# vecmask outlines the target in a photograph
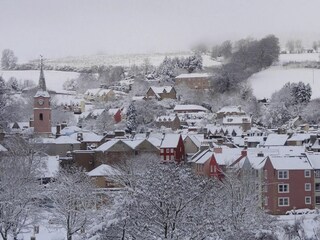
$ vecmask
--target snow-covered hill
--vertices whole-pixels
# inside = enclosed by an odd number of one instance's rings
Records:
[[[116,55],[94,55],[88,56],[70,57],[55,59],[46,59],[46,63],[52,66],[62,66],[79,67],[77,68],[85,67],[89,67],[95,65],[104,65],[121,66],[142,65],[147,58],[152,65],[157,66],[163,61],[166,56],[171,58],[176,57],[187,57],[193,54],[190,52],[181,52],[179,53],[166,53],[144,54],[138,54]],[[208,66],[220,65],[220,63],[212,60],[209,55],[203,55],[203,65],[207,67]]]
[[[282,88],[285,83],[290,82],[297,82],[301,81],[305,83],[309,83],[312,89],[312,99],[320,97],[320,69],[293,68],[288,68],[280,66],[274,66],[255,74],[249,78],[248,82],[252,85],[254,95],[259,99],[266,98],[270,98],[273,93],[278,90]]]

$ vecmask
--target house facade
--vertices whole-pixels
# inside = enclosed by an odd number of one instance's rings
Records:
[[[176,77],[175,80],[175,85],[184,85],[191,89],[196,89],[203,90],[211,88],[210,79],[211,76],[207,73],[191,73],[189,74],[182,74]]]
[[[185,161],[185,150],[182,137],[180,134],[165,134],[160,147],[160,155],[161,161],[166,162],[176,162],[181,163],[179,162]]]
[[[159,87],[155,87],[153,86],[149,88],[146,94],[146,99],[155,99],[159,100],[166,99],[176,99],[176,91],[174,87],[169,86]]]

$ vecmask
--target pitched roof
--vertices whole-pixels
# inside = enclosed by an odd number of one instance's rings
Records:
[[[180,134],[165,134],[164,138],[163,139],[160,147],[163,148],[173,148],[177,147],[179,140],[181,136]]]
[[[170,86],[157,87],[153,86],[151,87],[150,88],[155,92],[153,93],[160,94],[164,92],[164,90],[167,92],[172,92],[170,91],[174,88]]]
[[[177,78],[207,78],[211,76],[210,74],[206,73],[191,73],[187,74],[181,74],[176,77]]]
[[[174,107],[174,111],[187,111],[190,110],[188,111],[192,110],[203,111],[205,112],[209,110],[201,106],[197,105],[177,105]]]
[[[269,134],[264,145],[267,146],[284,146],[289,136],[285,134]]]
[[[297,157],[295,157],[278,156],[278,157],[273,156],[269,156],[269,158],[274,168],[278,170],[302,170],[307,169],[305,170],[310,170],[313,168],[312,167],[309,162],[307,157],[303,156]]]
[[[0,152],[4,152],[9,151],[7,149],[0,144]]]
[[[219,113],[226,113],[231,112],[229,113],[233,112],[240,113],[244,113],[244,112],[241,108],[240,106],[226,106],[222,108],[218,111],[216,112]]]
[[[82,131],[81,134],[82,132],[82,140],[83,138],[82,142],[100,142],[103,138],[103,136],[102,135],[98,135],[92,132],[87,131],[89,132]],[[70,135],[71,138],[76,139],[77,139],[78,135],[79,132],[77,132]]]
[[[76,140],[69,136],[61,136],[57,138],[53,141],[53,143],[58,144],[80,144],[80,142]]]
[[[113,167],[109,165],[105,164],[101,164],[101,165],[97,167],[91,171],[86,174],[91,177],[101,176],[105,176],[120,175],[120,171],[119,171]]]

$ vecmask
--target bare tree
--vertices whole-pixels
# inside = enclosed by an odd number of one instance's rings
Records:
[[[79,232],[87,226],[92,221],[92,211],[95,205],[94,188],[88,176],[83,172],[75,168],[63,169],[56,175],[56,181],[50,184],[50,188],[48,192],[48,197],[53,205],[53,209],[49,209],[53,218],[52,220],[59,226],[65,229],[67,233],[67,240],[72,240],[73,235]]]

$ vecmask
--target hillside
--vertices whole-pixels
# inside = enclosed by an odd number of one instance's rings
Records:
[[[157,66],[161,63],[166,56],[171,58],[178,57],[187,57],[193,54],[190,52],[182,52],[178,53],[166,53],[144,54],[138,54],[116,55],[96,55],[84,56],[68,57],[56,59],[46,59],[46,64],[53,66],[67,66],[80,68],[83,67],[90,67],[96,65],[102,65],[123,66],[142,65],[147,58],[149,61],[151,65]],[[209,55],[203,55],[203,65],[206,67],[217,65],[220,65],[220,63],[212,60]]]
[[[302,68],[296,68],[283,66],[282,64],[289,62],[296,62],[315,61],[319,60],[319,53],[313,53],[311,54],[284,54],[280,55],[279,62],[276,66],[273,66],[267,69],[257,73],[251,76],[248,80],[252,87],[254,95],[259,99],[266,98],[270,98],[273,93],[278,90],[282,88],[285,83],[290,82],[300,82],[309,83],[312,89],[312,99],[319,98],[320,96],[320,69]]]

